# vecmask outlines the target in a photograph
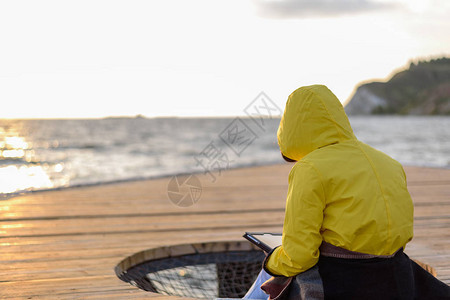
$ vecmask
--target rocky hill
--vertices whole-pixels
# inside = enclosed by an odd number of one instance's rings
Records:
[[[417,63],[411,63],[408,69],[399,72],[395,74],[386,82],[372,82],[363,84],[358,87],[350,102],[346,105],[345,109],[348,114],[392,114],[435,115],[450,115],[450,58],[440,58],[428,61],[420,61]]]

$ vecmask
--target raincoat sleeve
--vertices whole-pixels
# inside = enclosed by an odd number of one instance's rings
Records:
[[[319,256],[319,248],[322,242],[322,237],[320,232],[323,219],[323,213],[325,206],[325,195],[321,177],[318,171],[310,164],[306,162],[300,161],[293,168],[289,176],[289,185],[287,197],[285,217],[283,228],[282,245],[274,250],[265,261],[264,269],[270,274],[275,276],[280,275],[288,277],[294,276],[307,270],[312,267],[318,262]]]

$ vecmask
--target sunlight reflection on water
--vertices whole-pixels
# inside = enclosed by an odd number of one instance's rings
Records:
[[[41,165],[35,156],[35,152],[32,148],[32,143],[27,142],[24,136],[20,135],[20,127],[21,123],[12,123],[10,126],[0,127],[0,194],[5,194],[34,189],[44,189],[53,188],[54,184],[51,179],[48,173],[50,166],[46,164]],[[56,164],[53,168],[55,172],[62,172],[62,164]]]
[[[52,188],[53,185],[49,177],[41,166],[23,166],[19,167],[15,166],[9,166],[0,168],[0,191],[4,193],[10,193],[22,190],[27,190],[31,188]]]

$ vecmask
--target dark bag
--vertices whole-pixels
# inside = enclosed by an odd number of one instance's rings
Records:
[[[324,287],[325,299],[362,299],[366,300],[377,299],[450,299],[450,288],[444,283],[440,281],[410,259],[403,251],[399,251],[393,258],[351,259],[347,259],[328,257],[320,257],[318,264]]]

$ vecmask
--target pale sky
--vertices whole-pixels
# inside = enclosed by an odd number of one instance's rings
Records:
[[[123,116],[141,114],[148,116],[207,116],[244,115],[243,109],[263,90],[282,110],[289,94],[300,86],[318,83],[327,85],[345,103],[358,83],[376,78],[385,79],[396,69],[406,66],[411,59],[450,56],[450,1],[444,0],[178,0],[115,1],[111,0],[43,1],[0,1],[0,118],[47,118]]]

